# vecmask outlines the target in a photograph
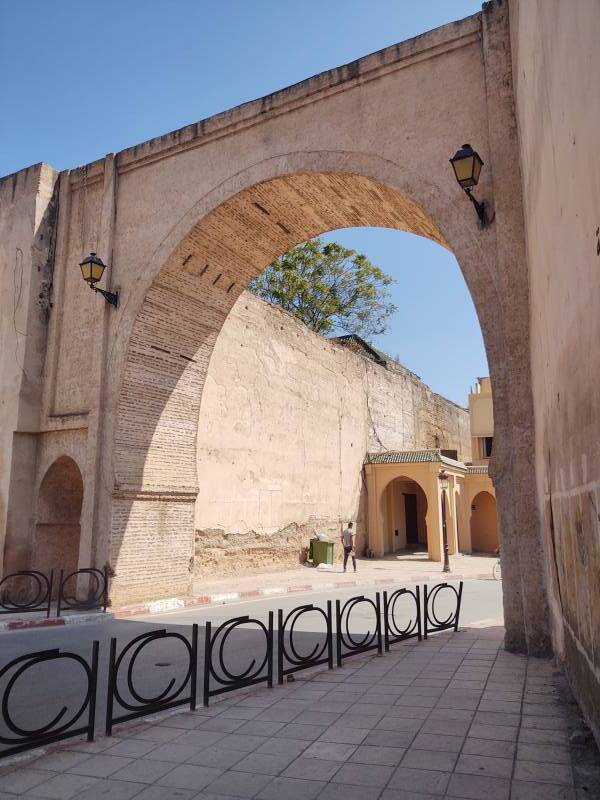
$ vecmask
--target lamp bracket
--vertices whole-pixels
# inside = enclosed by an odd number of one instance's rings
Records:
[[[472,195],[471,188],[469,187],[464,189],[467,196],[474,206],[481,226],[483,228],[488,227],[492,220],[487,218],[486,209],[486,204],[484,200],[480,202]]]
[[[113,293],[109,291],[104,290],[93,285],[91,287],[94,291],[99,293],[105,298],[106,302],[114,306],[114,307],[118,307],[118,303],[119,293],[117,292]]]

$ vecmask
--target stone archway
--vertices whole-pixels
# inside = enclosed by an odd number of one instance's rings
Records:
[[[517,358],[521,375],[526,352],[515,346],[514,306],[509,322],[503,318],[505,274],[500,279],[495,227],[480,231],[448,197],[448,187],[434,185],[409,169],[369,154],[298,153],[260,163],[222,185],[196,204],[163,243],[136,292],[140,308],[131,323],[116,412],[114,459],[115,487],[112,500],[111,560],[116,570],[127,577],[127,589],[117,580],[114,585],[116,603],[186,591],[190,584],[194,506],[198,492],[195,456],[197,422],[202,388],[214,343],[234,302],[250,280],[290,246],[328,230],[350,226],[393,227],[425,236],[454,251],[470,291],[480,320],[496,398],[496,447],[494,458],[496,485],[504,499],[502,518],[507,531],[503,549],[514,554],[507,571],[514,570],[515,590],[505,604],[507,624],[515,617],[515,636],[522,635],[523,591],[533,591],[532,600],[545,619],[537,589],[522,586],[519,573],[519,547],[538,547],[534,504],[527,524],[535,541],[512,539],[517,520],[526,510],[510,501],[514,470],[509,473],[512,407],[531,404],[529,384],[511,382],[512,364]],[[147,555],[144,563],[137,557],[141,547]],[[159,260],[170,251],[165,263]]]
[[[428,502],[426,493],[417,481],[409,477],[400,476],[391,480],[381,494],[382,516],[384,527],[384,553],[394,553],[402,551],[410,552],[420,550],[426,553],[428,545],[428,531],[427,522]]]
[[[499,546],[496,506],[496,500],[490,492],[480,491],[473,499],[471,505],[470,527],[471,535],[471,547],[473,552],[486,553],[495,553]]]
[[[82,475],[76,462],[68,456],[61,456],[49,467],[42,480],[38,494],[37,510],[31,567],[47,573],[52,570],[58,575],[62,569],[68,574],[78,568],[81,527],[80,522],[84,491]]]

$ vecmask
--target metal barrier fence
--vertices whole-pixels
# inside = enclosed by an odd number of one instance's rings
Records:
[[[463,586],[463,582],[460,581],[458,591],[452,584],[446,583],[439,584],[429,591],[426,583],[424,586],[424,617],[425,621],[424,628],[424,638],[427,639],[429,633],[438,632],[451,629],[458,630],[460,612]],[[447,617],[440,618],[436,611],[436,603],[440,595],[444,591],[450,592],[454,594],[456,598],[456,610],[449,613]]]
[[[61,616],[61,611],[66,610],[84,611],[99,608],[106,612],[108,601],[108,576],[106,568],[102,570],[94,568],[78,569],[65,575],[62,569],[60,575],[57,608],[57,617]],[[85,577],[89,578],[86,589],[81,585]],[[73,586],[69,595],[69,584],[72,580]]]
[[[269,611],[268,622],[268,628],[258,619],[245,616],[230,619],[218,627],[213,634],[210,621],[206,623],[205,636],[203,704],[208,707],[210,697],[253,685],[266,682],[270,689],[273,685],[273,611]],[[245,669],[240,672],[233,672],[225,663],[224,652],[227,641],[233,630],[243,625],[255,625],[265,634],[265,656],[258,664],[254,657]],[[218,667],[214,664],[213,653],[218,643]],[[217,683],[218,688],[211,689],[211,678]]]
[[[41,611],[45,611],[48,618],[51,612],[52,593],[55,573],[51,571],[49,576],[36,570],[21,570],[6,575],[0,582],[0,614],[19,613],[27,613]]]
[[[285,616],[282,610],[278,609],[278,679],[279,685],[283,683],[284,676],[303,670],[322,665],[327,664],[329,669],[333,669],[333,640],[332,607],[331,601],[327,601],[327,611],[311,604],[300,606],[295,608]],[[321,645],[317,644],[307,653],[302,653],[298,645],[294,640],[294,635],[296,622],[305,614],[315,613],[325,619],[325,639]],[[286,644],[286,632],[288,636],[288,641]]]
[[[340,600],[336,600],[336,629],[337,663],[338,667],[342,665],[342,659],[377,649],[379,654],[382,654],[381,613],[380,593],[376,592],[375,601],[363,595],[351,598],[342,605]],[[369,630],[359,638],[350,631],[350,619],[353,609],[362,604],[372,607],[375,612],[375,629],[373,633]]]
[[[94,640],[90,661],[75,653],[53,649],[30,653],[13,660],[0,669],[0,721],[0,745],[8,745],[0,753],[0,758],[83,734],[91,741],[94,737],[98,675],[99,642]],[[127,642],[118,653],[117,638],[111,638],[106,705],[106,733],[110,735],[114,725],[180,706],[197,707],[198,625],[192,625],[191,640],[178,632],[161,629],[142,634]],[[458,631],[463,585],[461,581],[457,587],[447,583],[411,590],[402,588],[390,593],[383,592],[383,609],[378,591],[374,600],[363,595],[336,602],[336,653],[338,667],[348,657],[375,650],[383,654],[383,638],[386,653],[392,644],[414,638],[427,638],[430,633],[454,629]],[[260,619],[243,616],[229,619],[214,630],[210,621],[206,623],[203,665],[203,702],[207,707],[211,697],[262,683],[273,686],[274,658],[274,613],[270,610],[266,626]],[[35,728],[25,727],[11,715],[11,694],[22,676],[33,667],[50,663],[54,666],[62,659],[77,665],[84,671],[85,683],[80,704],[69,714],[65,704],[51,720]],[[326,610],[311,604],[296,607],[286,615],[278,610],[277,659],[279,684],[292,673],[326,664],[333,669],[333,636],[332,602],[328,600]],[[136,662],[152,643],[176,642],[186,653],[182,678],[170,677],[162,688],[152,691],[135,686]],[[258,657],[249,656],[246,666],[236,670],[226,663],[227,644],[234,630],[257,628],[261,643]],[[324,620],[323,640],[304,651],[295,638],[298,619],[313,612]],[[361,635],[352,631],[351,614],[358,607],[372,609],[376,624]],[[442,592],[453,592],[456,603],[447,614],[441,615],[435,606]],[[406,600],[414,605],[405,624],[401,604]],[[65,681],[65,693],[70,694],[71,685]],[[171,666],[169,660],[154,666]],[[74,577],[72,572],[64,580]]]
[[[0,680],[10,675],[2,695],[1,711],[3,724],[12,735],[0,735],[0,743],[8,745],[0,754],[3,757],[86,733],[88,741],[92,741],[94,737],[98,667],[99,641],[93,641],[92,654],[90,663],[78,654],[57,649],[35,652],[16,658],[0,670]],[[60,660],[69,660],[79,665],[85,674],[87,686],[80,706],[69,717],[67,707],[63,705],[60,711],[47,723],[36,728],[25,728],[14,720],[10,712],[10,695],[18,680],[31,668],[39,664],[51,662],[55,667]],[[75,724],[85,716],[87,711],[87,720],[85,724]]]
[[[196,702],[197,669],[198,653],[198,625],[193,624],[191,643],[182,634],[162,629],[139,635],[133,639],[117,654],[117,638],[111,638],[110,645],[106,722],[106,734],[111,736],[113,725],[180,706],[189,704],[191,710],[195,710]],[[182,642],[188,657],[188,666],[182,681],[176,686],[176,678],[171,678],[166,687],[152,696],[147,696],[135,687],[133,678],[136,660],[149,644],[168,639]],[[120,669],[126,665],[126,685],[133,701],[126,700],[119,686]],[[115,702],[126,711],[119,715],[115,714]],[[188,688],[190,693],[184,694]]]
[[[53,597],[55,586],[55,574],[53,570],[48,574],[35,570],[21,570],[6,575],[0,582],[0,614],[25,613],[44,611],[48,619],[51,614]],[[96,609],[106,610],[108,603],[108,569],[85,568],[66,573],[61,569],[58,581],[56,616],[60,617],[64,610],[81,611]]]
[[[388,598],[388,594],[385,590],[383,594],[384,604],[384,645],[387,653],[391,644],[417,637],[420,642],[422,638],[422,621],[421,610],[420,589],[417,585],[414,591],[403,588],[395,591]],[[415,605],[415,618],[410,617],[406,626],[401,627],[399,622],[397,605],[400,600],[411,596]]]

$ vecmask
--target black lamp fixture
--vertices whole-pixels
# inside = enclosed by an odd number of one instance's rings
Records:
[[[443,573],[450,572],[447,532],[446,507],[446,492],[449,486],[449,474],[443,469],[439,472],[438,477],[441,491],[442,513],[443,552],[444,557],[443,564]]]
[[[91,289],[99,293],[105,298],[106,302],[116,307],[118,306],[118,292],[113,293],[99,288],[94,285],[101,280],[106,266],[94,251],[79,264],[82,273],[83,279],[87,282]]]
[[[490,224],[491,220],[488,220],[486,213],[486,206],[485,202],[478,202],[471,192],[471,189],[478,184],[481,169],[484,163],[478,153],[468,143],[463,145],[450,160],[457,181],[464,190],[468,197],[475,207],[481,226],[485,227]]]

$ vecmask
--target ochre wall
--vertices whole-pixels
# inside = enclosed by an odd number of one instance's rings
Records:
[[[244,292],[235,304],[216,342],[203,392],[198,433],[198,476],[200,492],[196,507],[195,574],[218,574],[279,563],[297,564],[314,529],[338,536],[342,522],[357,520],[357,545],[361,550],[365,540],[365,493],[361,469],[366,453],[390,449],[425,449],[435,447],[434,435],[467,459],[470,445],[467,411],[438,395],[407,370],[393,363],[387,368],[313,333],[288,313]]]
[[[596,0],[512,0],[510,18],[517,117],[519,133],[530,286],[531,356],[535,417],[535,454],[531,454],[532,468],[535,459],[538,501],[542,516],[555,652],[564,663],[578,699],[600,738],[600,409],[599,394],[600,356],[600,160],[598,155],[600,64],[600,3]]]

